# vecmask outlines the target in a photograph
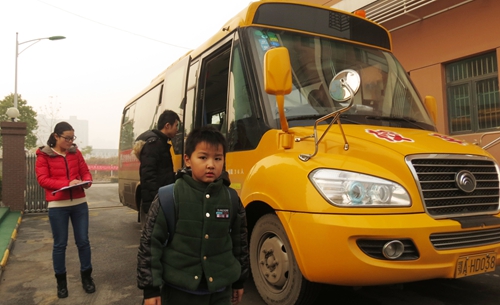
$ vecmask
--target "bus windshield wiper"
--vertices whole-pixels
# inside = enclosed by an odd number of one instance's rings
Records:
[[[417,127],[420,129],[425,129],[424,127],[420,125],[417,121],[409,117],[401,117],[383,116],[367,116],[364,118],[368,119],[375,120],[392,121],[405,122]]]
[[[361,122],[355,120],[350,118],[352,116],[348,114],[342,114],[341,113],[340,118],[342,121],[343,122],[347,122],[355,124],[361,124]]]
[[[326,115],[316,114],[314,115],[295,116],[293,117],[287,118],[288,121],[307,120],[315,120],[321,118]],[[350,119],[349,120],[349,115],[342,114],[339,118],[343,121],[341,122],[347,122],[356,124],[360,124],[360,122]]]
[[[304,120],[315,120],[320,118],[324,116],[325,115],[315,114],[313,115],[305,115],[301,116],[287,117],[288,122],[289,121]]]

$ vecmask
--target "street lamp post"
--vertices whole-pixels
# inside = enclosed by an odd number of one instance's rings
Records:
[[[49,40],[58,40],[65,39],[65,37],[63,36],[55,36],[40,38],[30,40],[19,43],[18,40],[18,34],[16,31],[16,48],[15,69],[15,82],[14,103],[14,108],[17,109],[18,107],[17,83],[18,61],[18,57],[21,53],[34,44],[42,40],[48,39]],[[30,43],[28,42],[33,42],[25,48],[19,52],[19,46],[26,43]]]

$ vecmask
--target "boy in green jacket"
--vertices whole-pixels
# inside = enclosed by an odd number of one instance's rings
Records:
[[[157,196],[150,208],[146,225],[142,232],[138,254],[138,287],[144,291],[144,304],[206,305],[234,305],[240,303],[243,293],[243,284],[249,272],[247,230],[245,210],[238,197],[238,210],[234,210],[228,190],[229,181],[223,177],[226,149],[225,137],[213,127],[202,127],[192,131],[187,138],[184,159],[187,168],[178,172],[174,187],[174,196],[176,220],[173,238],[169,239],[167,221]]]

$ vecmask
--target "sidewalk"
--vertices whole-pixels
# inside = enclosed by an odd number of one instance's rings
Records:
[[[10,251],[17,236],[17,232],[22,219],[22,213],[19,211],[12,211],[7,207],[0,207],[0,259],[1,257],[0,266],[0,279],[9,257]]]
[[[8,260],[13,244],[17,237],[18,230],[22,220],[23,212],[17,211],[12,211],[7,207],[0,207],[0,279]],[[113,182],[107,181],[94,181],[93,184],[109,184]]]
[[[79,269],[80,265],[77,250],[70,225],[66,255],[66,261],[69,297],[64,299],[57,299],[56,284],[52,263],[52,254],[53,240],[47,213],[27,213],[22,215],[22,220],[6,266],[0,277],[0,305],[105,305],[137,305],[142,303],[142,291],[137,288],[136,276],[138,243],[140,238],[140,225],[137,221],[137,213],[129,208],[120,206],[106,207],[106,202],[99,203],[94,199],[89,212],[90,220],[89,235],[92,252],[93,277],[96,284],[96,293],[86,294],[82,287]],[[98,205],[102,207],[93,208]]]

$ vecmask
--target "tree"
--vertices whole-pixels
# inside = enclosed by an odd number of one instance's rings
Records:
[[[131,122],[121,126],[120,141],[119,146],[121,151],[122,150],[130,149],[133,147],[134,143],[134,138],[133,125]]]
[[[90,156],[92,153],[92,146],[87,146],[80,149],[80,150],[82,154],[84,157],[84,159],[88,155]]]
[[[59,111],[61,108],[61,104],[57,100],[57,96],[49,96],[49,100],[37,109],[37,116],[38,128],[35,132],[36,137],[38,138],[37,143],[38,146],[43,146],[46,142],[53,129],[57,122],[61,121],[59,118]]]
[[[31,106],[27,105],[27,101],[22,99],[20,95],[18,95],[18,109],[20,114],[18,118],[18,122],[19,121],[27,123],[27,134],[25,140],[25,147],[29,149],[36,147],[37,138],[35,134],[38,127],[38,123],[36,119],[37,114]],[[6,114],[7,109],[13,106],[14,98],[14,94],[10,94],[0,101],[0,121],[5,121],[9,120]],[[0,146],[3,146],[3,140],[0,134]]]

